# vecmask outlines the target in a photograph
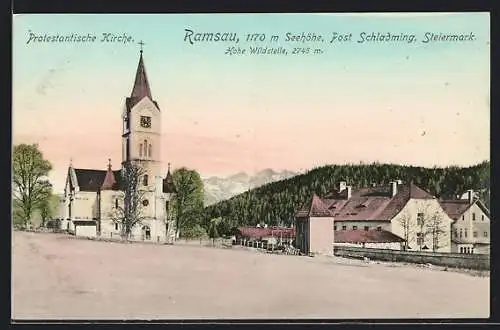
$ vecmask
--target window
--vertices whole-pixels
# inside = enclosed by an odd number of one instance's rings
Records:
[[[148,145],[147,140],[144,140],[144,157],[146,158],[148,157],[147,153]]]
[[[364,230],[367,231],[369,230],[369,226],[364,226]]]
[[[474,231],[473,233],[473,237],[477,237],[478,235],[477,231]]]
[[[460,247],[460,253],[464,253],[464,248],[462,247]]]
[[[468,231],[466,228],[464,231],[464,237],[467,238],[467,235]]]
[[[460,230],[460,238],[462,238],[463,234],[462,227]]]
[[[143,176],[143,185],[146,186],[148,185],[148,176],[147,174]]]
[[[348,228],[346,226],[342,226],[342,230],[346,230]]]
[[[464,221],[465,220],[465,216],[463,214],[462,216],[462,220]]]
[[[381,231],[382,229],[381,225],[380,227],[379,225],[377,228],[377,231]]]
[[[119,199],[115,199],[115,208],[118,208],[119,207],[118,200]]]
[[[417,224],[418,226],[422,226],[424,222],[424,214],[422,213],[418,213],[417,216]]]
[[[486,230],[483,235],[485,236],[483,237],[488,237],[488,233]]]
[[[337,226],[334,226],[334,231],[338,230],[337,229]]]
[[[476,219],[476,214],[474,213],[472,213],[472,220],[475,221]]]
[[[152,156],[152,146],[153,145],[149,144],[148,155],[149,158],[153,157]]]
[[[458,231],[459,230],[455,229],[454,234],[455,238],[459,237],[458,236]]]
[[[485,214],[481,215],[481,221],[484,221],[484,217],[485,219],[484,215]]]
[[[422,245],[424,240],[424,236],[423,233],[417,233],[417,245]]]
[[[115,230],[118,230],[118,223],[115,223]]]
[[[357,226],[353,226],[353,230],[357,230]]]
[[[139,147],[139,157],[142,157],[143,153],[143,144],[140,144]]]

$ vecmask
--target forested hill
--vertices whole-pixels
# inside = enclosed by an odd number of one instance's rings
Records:
[[[262,186],[207,207],[205,215],[212,218],[221,217],[224,223],[224,227],[229,227],[265,223],[271,225],[290,225],[294,220],[294,213],[314,192],[321,197],[338,187],[339,181],[346,181],[348,185],[355,187],[366,187],[372,183],[383,184],[399,179],[406,183],[410,178],[413,183],[440,198],[454,198],[470,189],[481,192],[480,197],[489,208],[490,176],[490,164],[488,160],[477,165],[469,167],[460,167],[454,166],[442,168],[430,168],[377,163],[353,165],[331,165],[315,168],[304,174]]]

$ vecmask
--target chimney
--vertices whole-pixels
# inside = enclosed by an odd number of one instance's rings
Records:
[[[397,184],[399,184],[395,181],[391,182],[390,181],[391,189],[391,197],[394,197],[397,193]]]
[[[351,198],[352,192],[352,187],[350,186],[346,186],[346,188],[345,188],[347,191],[347,199],[349,200]]]
[[[474,194],[473,190],[468,190],[467,193],[468,200],[469,204],[472,204],[473,202],[473,198]]]
[[[339,184],[339,192],[341,192],[346,189],[347,183],[345,181],[341,181]]]

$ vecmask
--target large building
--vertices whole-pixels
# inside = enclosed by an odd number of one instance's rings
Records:
[[[388,184],[361,188],[353,188],[344,182],[340,182],[339,187],[323,198],[313,196],[314,206],[311,210],[321,210],[325,217],[330,214],[333,218],[333,244],[396,249],[406,249],[412,251],[425,251],[467,253],[489,253],[489,225],[490,221],[489,212],[483,203],[473,197],[473,192],[469,191],[466,199],[456,200],[440,200],[412,183],[403,183],[399,181],[395,181]],[[297,220],[306,217],[304,211],[299,211],[296,216]],[[301,236],[297,227],[297,238]]]
[[[490,250],[490,216],[489,211],[485,205],[477,198],[471,189],[459,199],[455,200],[444,200],[440,202],[445,211],[454,221],[452,232],[452,252],[461,253],[489,254]]]
[[[153,99],[141,50],[131,95],[124,100],[124,108],[122,114],[122,169],[113,170],[110,159],[107,170],[79,168],[70,163],[67,173],[62,214],[62,229],[77,233],[77,227],[90,227],[79,231],[88,236],[98,235],[105,236],[119,236],[121,232],[120,224],[117,220],[117,211],[124,205],[124,191],[123,165],[127,162],[137,165],[143,170],[140,180],[141,200],[141,216],[143,220],[140,225],[133,227],[132,238],[159,241],[166,241],[174,231],[167,218],[168,202],[175,189],[169,167],[165,176],[161,160],[161,138],[162,134],[161,119],[161,111],[157,102]]]

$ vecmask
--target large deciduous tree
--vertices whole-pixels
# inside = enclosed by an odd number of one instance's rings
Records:
[[[21,144],[14,146],[12,162],[13,172],[13,206],[16,208],[15,213],[22,219],[22,223],[24,227],[30,224],[34,210],[40,207],[49,198],[52,187],[47,178],[52,166],[48,160],[44,159],[43,154],[39,149],[37,144]]]
[[[408,250],[409,246],[413,242],[415,233],[416,225],[407,209],[400,216],[398,220],[398,222],[402,229],[402,231],[404,242],[404,250]]]
[[[173,206],[175,217],[176,238],[178,238],[182,228],[190,227],[200,223],[202,219],[203,201],[204,197],[203,182],[200,175],[197,171],[183,167],[173,171],[173,179],[177,192],[176,197],[173,202]]]
[[[122,239],[127,240],[129,239],[133,229],[136,226],[140,226],[145,218],[143,214],[143,208],[144,192],[140,186],[144,173],[145,175],[143,168],[129,161],[124,163],[121,172],[121,188],[123,195],[123,203],[114,208],[111,215],[113,222],[120,225]]]
[[[427,216],[426,227],[427,225],[427,232],[430,236],[432,240],[432,248],[433,252],[437,252],[439,248],[446,246],[445,240],[448,240],[449,228],[443,216],[436,211]]]

